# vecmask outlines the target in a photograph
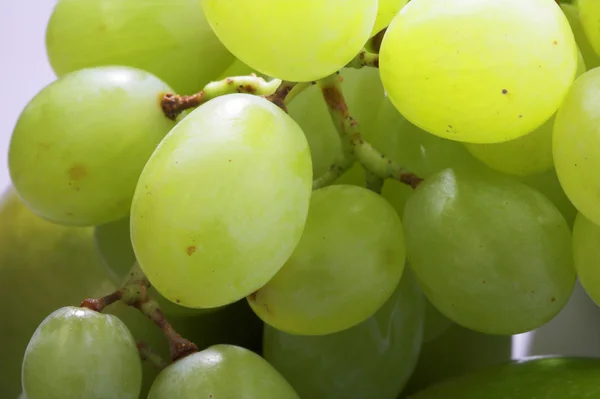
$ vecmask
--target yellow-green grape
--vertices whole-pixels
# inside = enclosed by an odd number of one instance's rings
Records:
[[[577,211],[565,193],[559,181],[555,170],[553,169],[543,173],[520,178],[520,181],[537,190],[546,196],[558,209],[562,214],[568,225],[572,227],[577,213]]]
[[[586,292],[595,303],[600,303],[600,227],[592,222],[579,212],[576,218],[572,233],[574,261],[579,279]]]
[[[372,317],[349,329],[337,333],[319,336],[307,336],[287,334],[267,325],[264,332],[264,357],[284,376],[303,398],[316,399],[364,399],[368,398],[387,399],[396,399],[413,371],[418,358],[421,345],[424,311],[423,296],[411,273],[407,270],[403,275],[400,283],[391,297]]]
[[[131,209],[131,236],[136,258],[153,286],[167,299],[186,307],[209,308],[226,305],[249,295],[267,283],[285,263],[300,239],[307,215],[312,186],[312,169],[308,145],[302,131],[291,117],[266,99],[248,94],[232,94],[214,99],[196,109],[178,124],[161,143],[146,165],[139,179]]]
[[[577,4],[577,8],[579,12],[580,21],[586,36],[589,42],[597,55],[600,55],[600,3],[595,0],[579,0]]]
[[[377,13],[378,0],[314,0],[292,1],[260,0],[251,1],[243,0],[199,0],[208,21],[223,44],[238,58],[249,66],[266,75],[286,80],[305,82],[316,80],[331,74],[342,68],[356,56],[370,36]]]
[[[575,282],[575,272],[573,267],[570,231],[562,215],[545,196],[523,184],[491,172],[470,172],[447,169],[426,179],[415,191],[406,204],[404,215],[405,236],[409,262],[426,296],[441,313],[462,326],[489,334],[514,334],[529,331],[542,325],[554,317],[568,301]]]
[[[158,144],[175,124],[162,113],[159,98],[171,89],[156,77],[146,72],[126,67],[99,67],[72,72],[46,87],[31,100],[20,116],[13,133],[8,154],[10,174],[16,190],[30,208],[39,215],[54,222],[67,225],[96,225],[120,219],[128,215],[137,181],[146,162]]]
[[[405,249],[401,222],[394,210],[381,196],[367,189],[355,186],[334,185],[313,192],[306,224],[300,241],[292,254],[280,271],[264,286],[247,298],[253,309],[262,320],[279,330],[301,335],[323,335],[345,330],[365,320],[376,312],[392,295],[401,278],[405,262]]]
[[[448,139],[474,143],[493,143],[515,139],[532,131],[551,117],[558,108],[574,78],[577,64],[577,47],[568,21],[555,2],[547,0],[449,0],[443,1],[411,0],[391,22],[383,41],[380,54],[380,68],[383,84],[392,102],[409,121],[429,132]]]
[[[192,94],[217,77],[220,72],[233,62],[234,58],[219,41],[208,24],[196,0],[60,0],[55,7],[47,27],[46,40],[47,53],[52,67],[58,76],[87,67],[107,65],[123,65],[139,68],[152,73],[164,80],[179,93]]]
[[[478,159],[493,169],[510,175],[525,176],[542,172],[552,169],[553,165],[552,144],[552,135],[555,119],[555,114],[549,120],[532,132],[513,140],[507,141],[501,143],[483,144],[465,144],[468,150]],[[577,77],[586,72],[586,66],[581,53],[579,53],[578,62]]]
[[[600,168],[600,159],[598,151],[600,147],[600,138],[597,127],[600,122],[600,110],[596,107],[597,99],[597,94],[600,89],[600,69],[596,68],[585,73],[576,80],[560,108],[556,118],[553,135],[553,152],[556,171],[561,184],[566,194],[577,209],[596,224],[600,223],[600,208],[597,203],[600,196],[600,181],[597,176],[597,172]]]
[[[576,42],[583,57],[587,69],[592,69],[600,65],[600,58],[591,45],[585,32],[580,19],[578,7],[574,4],[562,3],[560,5],[571,26]]]
[[[376,34],[389,25],[398,12],[406,5],[409,0],[378,0],[378,9],[377,16],[371,35],[372,36]]]

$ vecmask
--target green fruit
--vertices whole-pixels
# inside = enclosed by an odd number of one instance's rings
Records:
[[[600,359],[549,357],[525,359],[497,366],[450,380],[427,389],[409,398],[410,399],[535,399],[594,399],[600,397],[600,384],[598,384],[598,375],[600,375]]]

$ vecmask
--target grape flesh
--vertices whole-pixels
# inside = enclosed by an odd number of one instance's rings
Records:
[[[515,139],[532,131],[550,118],[558,108],[574,78],[577,64],[577,47],[567,20],[557,5],[549,0],[457,0],[445,1],[413,0],[403,8],[390,25],[383,40],[380,55],[380,68],[382,81],[391,101],[409,121],[431,133],[448,139],[473,143],[493,143]]]
[[[264,286],[247,298],[249,303],[260,318],[268,324],[280,330],[295,334],[312,335],[326,335],[349,328],[369,318],[389,299],[399,282],[404,269],[405,251],[401,221],[394,209],[380,196],[367,189],[355,186],[336,185],[313,191],[306,225],[300,241],[289,259],[277,274]]]
[[[560,5],[571,26],[575,39],[586,65],[587,69],[592,69],[600,65],[600,58],[591,45],[585,32],[579,15],[579,11],[577,6],[573,4],[561,3]]]
[[[139,263],[152,284],[164,297],[183,306],[198,308],[218,307],[245,297],[265,285],[285,263],[300,239],[306,219],[312,186],[312,169],[307,142],[302,131],[288,115],[267,100],[247,94],[234,94],[213,99],[192,112],[169,133],[149,160],[139,180],[131,211],[131,231],[134,250]]]
[[[390,24],[390,23],[399,11],[407,4],[408,0],[378,0],[378,9],[377,16],[371,35],[375,35]]]
[[[279,373],[260,356],[243,348],[229,345],[215,345],[205,350],[185,357],[170,365],[161,372],[153,385],[147,399],[168,399],[227,398],[262,399],[268,398],[287,399],[300,399],[294,390]]]
[[[493,334],[514,334],[529,331],[540,326],[555,316],[568,301],[575,282],[569,228],[561,214],[547,198],[523,184],[491,173],[459,172],[448,169],[426,179],[409,199],[405,207],[404,222],[409,261],[426,296],[440,312],[458,324],[476,331]]]
[[[85,308],[65,307],[54,312],[45,319],[31,338],[24,357],[22,372],[23,391],[29,399],[137,399],[140,393],[141,379],[141,365],[136,343],[125,325],[115,316],[101,314]]]
[[[12,136],[9,149],[9,170],[15,188],[30,208],[39,215],[56,223],[68,225],[96,225],[120,219],[128,214],[137,181],[146,162],[158,144],[174,125],[162,112],[159,102],[160,95],[171,90],[166,84],[147,72],[124,67],[100,67],[81,70],[65,76],[46,87],[30,102],[20,116]]]
[[[302,398],[321,399],[341,398],[350,399],[376,398],[381,399],[395,399],[403,388],[414,369],[419,353],[421,342],[424,311],[424,302],[423,297],[411,273],[407,270],[391,298],[369,319],[345,331],[322,336],[309,336],[291,335],[277,330],[267,325],[264,334],[264,356],[292,385]]]
[[[342,68],[356,56],[370,36],[377,13],[377,0],[318,0],[286,1],[258,0],[250,2],[246,0],[200,0],[205,16],[222,43],[240,60],[263,74],[286,80],[304,82],[316,80],[331,74]]]
[[[600,87],[600,69],[594,69],[585,73],[576,80],[557,114],[553,135],[553,152],[556,171],[564,191],[576,208],[594,223],[600,224],[600,210],[597,200],[600,196],[600,180],[597,176],[597,171],[600,167],[600,137],[597,133],[597,126],[600,119],[600,112],[596,106],[596,95]]]
[[[589,296],[596,304],[600,303],[600,227],[592,222],[583,215],[578,213],[573,229],[573,249],[575,266],[580,281]]]
[[[46,33],[46,46],[50,63],[58,76],[84,68],[108,65],[123,65],[145,70],[159,77],[181,94],[191,94],[200,90],[233,62],[234,58],[219,41],[208,24],[196,0],[60,0],[54,8]]]

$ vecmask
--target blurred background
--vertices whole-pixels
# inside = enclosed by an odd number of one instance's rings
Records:
[[[45,45],[45,28],[56,0],[23,0],[17,1],[1,0],[0,15],[0,87],[2,91],[0,95],[0,184],[3,188],[10,184],[7,167],[7,148],[12,130],[22,109],[35,94],[55,78],[46,58]],[[596,305],[590,301],[579,285],[577,286],[569,303],[557,317],[545,326],[533,332],[513,337],[513,359],[529,355],[550,354],[593,356],[600,357],[600,311]]]

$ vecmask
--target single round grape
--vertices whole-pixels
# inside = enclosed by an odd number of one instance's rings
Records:
[[[382,43],[380,55],[380,68],[382,81],[391,101],[408,120],[432,134],[458,141],[476,143],[493,143],[511,140],[531,132],[551,117],[558,108],[574,78],[577,64],[577,47],[567,20],[556,3],[548,0],[448,0],[444,1],[412,0],[402,9],[389,26]]]
[[[198,308],[219,307],[245,297],[265,285],[285,263],[300,239],[306,218],[312,187],[312,169],[308,145],[302,131],[286,113],[265,99],[247,94],[234,94],[214,99],[195,110],[176,126],[162,142],[149,160],[139,180],[131,211],[131,234],[136,257],[153,286],[166,298],[183,306]]]
[[[561,2],[560,6],[568,20],[572,29],[576,42],[585,62],[586,68],[588,69],[592,69],[600,65],[600,58],[593,48],[588,39],[581,22],[578,7],[574,4],[570,4]]]
[[[371,35],[372,36],[376,34],[389,25],[398,12],[406,5],[409,0],[378,0],[378,7],[377,16]]]
[[[305,82],[320,79],[335,72],[343,67],[357,55],[369,37],[375,21],[377,10],[377,0],[314,0],[292,1],[258,0],[253,1],[241,0],[200,0],[205,16],[222,43],[240,60],[265,75],[287,80]]]
[[[260,318],[268,324],[280,330],[295,334],[312,335],[323,335],[345,330],[365,320],[375,313],[392,295],[401,278],[405,262],[405,248],[401,221],[393,208],[380,196],[367,189],[355,186],[333,185],[313,192],[305,228],[299,243],[286,263],[268,283],[248,297],[249,303]]]
[[[137,399],[140,393],[141,379],[141,363],[136,344],[127,327],[115,316],[102,314],[85,308],[65,307],[50,314],[42,323],[31,338],[23,360],[22,373],[23,391],[29,399]]]
[[[573,244],[574,262],[580,282],[591,299],[596,303],[600,303],[600,227],[592,222],[583,215],[578,213],[573,229]]]
[[[262,399],[270,398],[277,399],[299,399],[298,395],[288,383],[273,367],[257,354],[239,347],[228,345],[216,345],[207,349],[183,358],[170,365],[161,372],[153,385],[147,399],[168,399],[229,398]]]
[[[208,24],[196,0],[60,0],[54,8],[46,33],[46,46],[50,63],[58,76],[87,67],[110,65],[121,65],[134,67],[145,70],[161,78],[178,92],[184,94],[191,94],[200,90],[233,62],[234,58],[219,41]]]
[[[161,94],[171,89],[148,72],[125,67],[100,67],[81,70],[65,76],[44,88],[26,107],[19,118],[11,139],[8,157],[11,179],[18,193],[35,213],[53,222],[68,225],[96,225],[120,219],[128,214],[137,181],[146,162],[158,144],[175,124],[162,113],[159,101]]]
[[[396,399],[414,369],[421,345],[424,311],[424,302],[423,297],[411,273],[407,271],[403,275],[400,283],[391,297],[373,316],[361,323],[342,332],[321,336],[311,336],[291,335],[277,330],[267,325],[264,334],[264,356],[292,385],[302,398],[319,399],[331,399],[335,398],[354,399],[376,398],[381,399]]]
[[[600,119],[600,111],[596,106],[596,95],[600,89],[600,69],[593,69],[580,76],[573,85],[557,114],[553,135],[553,152],[556,171],[561,184],[566,194],[577,209],[593,222],[599,225],[600,221],[600,208],[597,201],[600,196],[600,181],[597,177],[597,171],[600,167],[600,137],[597,133],[597,126]]]
[[[425,180],[408,200],[404,214],[404,221],[408,259],[426,296],[440,312],[458,324],[476,331],[493,334],[514,334],[529,331],[540,326],[555,316],[567,302],[574,287],[575,279],[572,257],[570,231],[562,215],[548,199],[538,192],[521,183],[492,173],[458,171],[447,169]]]

